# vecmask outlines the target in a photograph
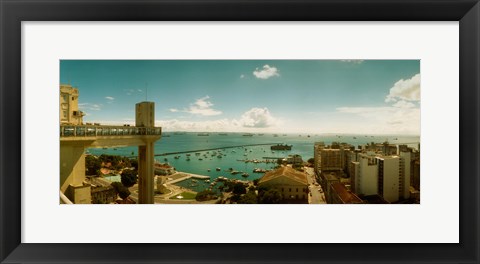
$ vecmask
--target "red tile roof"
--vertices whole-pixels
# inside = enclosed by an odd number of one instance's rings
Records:
[[[352,192],[347,189],[342,183],[336,182],[331,185],[334,190],[338,195],[342,201],[346,204],[363,203],[363,201],[356,195]]]
[[[284,166],[276,170],[265,173],[265,175],[259,180],[259,184],[263,183],[282,176],[286,177],[303,184],[308,185],[308,182],[306,174],[298,171],[290,167]]]

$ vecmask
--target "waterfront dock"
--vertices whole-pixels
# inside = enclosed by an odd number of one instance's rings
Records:
[[[183,181],[187,179],[193,178],[198,179],[210,179],[210,176],[201,175],[189,173],[181,172],[179,172],[175,173],[179,176],[178,178],[174,176],[176,174],[169,176],[172,177],[173,175],[174,179],[167,181],[168,184],[172,184]]]

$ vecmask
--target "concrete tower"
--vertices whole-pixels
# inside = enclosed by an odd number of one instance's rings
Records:
[[[145,144],[138,147],[138,165],[139,163],[138,173],[139,177],[138,181],[139,189],[139,197],[138,204],[154,204],[154,143],[156,139],[145,136],[144,140]],[[141,102],[136,104],[136,127],[148,129],[154,128],[155,119],[154,114],[154,102]]]

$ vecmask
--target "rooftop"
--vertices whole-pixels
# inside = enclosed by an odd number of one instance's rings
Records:
[[[350,204],[363,203],[363,201],[356,195],[352,192],[347,189],[344,185],[338,182],[336,182],[331,185],[334,190],[338,195],[342,201],[346,204]]]
[[[259,184],[263,183],[264,182],[269,181],[276,178],[284,176],[289,178],[295,181],[299,182],[303,184],[308,185],[307,177],[305,173],[300,172],[292,168],[287,166],[284,166],[276,170],[268,172],[259,180]]]

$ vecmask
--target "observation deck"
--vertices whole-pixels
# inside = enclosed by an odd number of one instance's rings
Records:
[[[161,127],[146,127],[124,126],[96,125],[60,125],[60,143],[65,144],[72,143],[70,144],[78,143],[92,147],[99,147],[130,146],[135,145],[140,146],[145,144],[145,142],[158,140],[161,136],[162,131]]]

